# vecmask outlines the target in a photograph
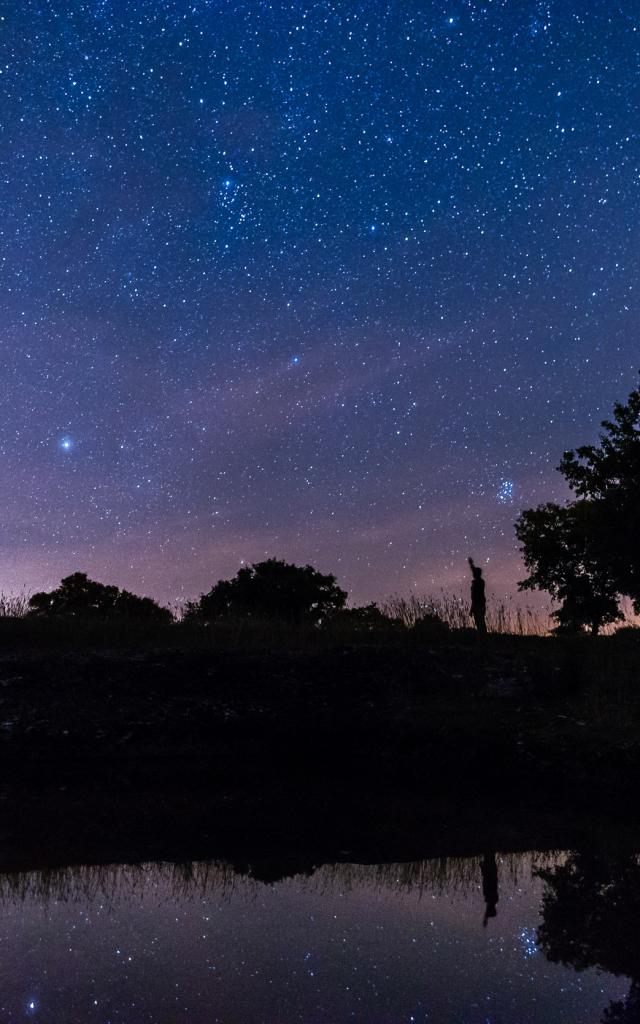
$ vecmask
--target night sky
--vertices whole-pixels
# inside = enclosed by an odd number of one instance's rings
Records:
[[[530,2],[227,2],[223,0],[7,0],[0,26],[0,496],[0,590],[48,588],[74,569],[167,600],[197,594],[247,561],[276,556],[333,571],[356,600],[466,586],[468,553],[485,565],[489,587],[503,594],[523,575],[512,525],[519,509],[564,495],[556,466],[563,449],[595,438],[599,419],[636,384],[640,186],[640,7],[638,3]]]

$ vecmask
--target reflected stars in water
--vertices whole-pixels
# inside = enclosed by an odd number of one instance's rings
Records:
[[[519,938],[523,954],[526,960],[536,955],[539,951],[537,943],[537,938],[536,931],[534,928],[526,927],[519,932]]]

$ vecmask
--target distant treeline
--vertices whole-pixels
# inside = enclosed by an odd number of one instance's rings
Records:
[[[56,589],[28,597],[0,598],[0,618],[7,640],[19,636],[40,645],[45,637],[73,640],[143,643],[146,639],[170,643],[168,633],[175,633],[175,641],[193,643],[199,634],[211,632],[221,645],[240,643],[285,645],[294,638],[305,647],[313,636],[330,633],[335,640],[367,636],[385,638],[408,636],[429,640],[448,636],[453,631],[470,631],[471,621],[469,602],[444,593],[432,597],[393,595],[382,602],[347,607],[347,592],[339,587],[333,574],[322,574],[310,566],[297,566],[273,558],[241,569],[233,579],[218,581],[207,594],[172,611],[148,597],[142,597],[112,585],[101,584],[80,571],[64,578]],[[487,616],[489,632],[522,635],[543,635],[549,632],[550,620],[548,612],[511,606],[505,603],[490,603]]]
[[[208,626],[227,621],[245,621],[262,622],[276,620],[292,626],[317,626],[327,622],[344,624],[354,629],[371,630],[378,628],[421,629],[434,633],[447,631],[452,626],[464,627],[468,625],[468,609],[462,602],[393,598],[380,607],[374,603],[357,607],[347,607],[347,592],[339,587],[334,574],[323,574],[311,566],[299,566],[273,558],[240,569],[233,579],[219,581],[197,600],[188,602],[177,614],[148,597],[141,597],[126,590],[89,579],[86,573],[77,572],[63,579],[54,591],[37,593],[25,600],[7,604],[4,610],[15,617],[46,620],[66,620],[99,621],[136,620],[150,624],[167,625],[176,621],[197,626]]]
[[[565,452],[559,467],[575,497],[563,504],[547,503],[521,513],[515,526],[528,576],[518,585],[521,590],[546,590],[558,603],[555,631],[563,633],[599,632],[603,626],[623,620],[620,601],[629,598],[636,614],[640,613],[640,390],[632,391],[626,403],[616,403],[612,419],[603,421],[600,442]],[[451,628],[469,628],[469,609],[466,602],[444,598],[438,600],[392,599],[382,606],[373,603],[360,607],[347,607],[347,593],[332,574],[324,574],[310,565],[300,566],[273,558],[240,568],[232,579],[220,580],[198,599],[187,603],[178,615],[149,598],[91,580],[81,571],[65,577],[54,591],[34,594],[24,602],[0,601],[0,615],[47,619],[137,620],[166,626],[179,618],[182,623],[209,625],[231,619],[239,621],[275,620],[304,625],[338,622],[356,630],[420,629],[434,636]],[[517,611],[510,616],[502,606],[488,623],[494,632],[547,633],[538,620]]]

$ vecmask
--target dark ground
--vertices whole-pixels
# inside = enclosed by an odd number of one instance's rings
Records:
[[[543,638],[465,638],[424,645],[391,644],[309,653],[258,653],[197,651],[49,653],[5,650],[0,658],[0,871],[86,862],[156,859],[187,860],[211,857],[254,865],[256,875],[269,877],[328,860],[402,860],[503,849],[571,847],[612,831],[640,838],[640,691],[637,668],[640,646],[634,638],[566,641]]]

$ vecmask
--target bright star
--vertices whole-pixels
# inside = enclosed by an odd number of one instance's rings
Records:
[[[295,355],[291,357],[290,361],[291,365],[298,365],[300,362],[300,357],[297,355]]]
[[[59,448],[64,452],[69,452],[73,450],[74,444],[73,440],[69,437],[62,437],[59,442]]]

